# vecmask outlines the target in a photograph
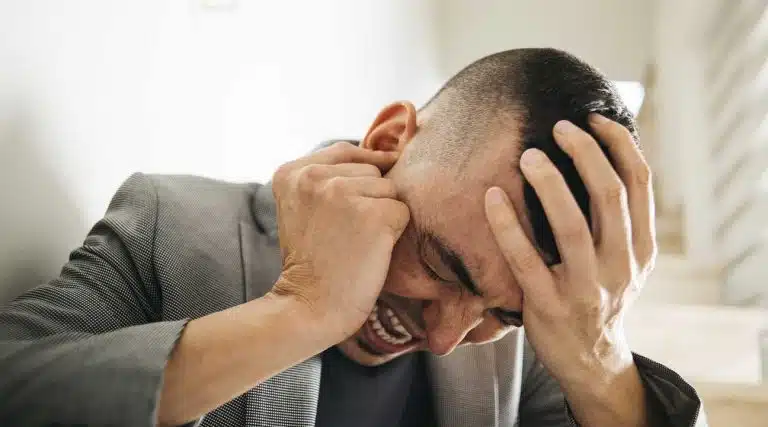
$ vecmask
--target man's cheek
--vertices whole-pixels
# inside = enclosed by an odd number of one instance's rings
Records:
[[[427,276],[420,264],[413,262],[410,257],[397,257],[398,253],[393,253],[393,258],[384,287],[384,292],[388,292],[406,298],[424,300],[435,300],[439,298],[440,294],[440,285],[435,282]]]
[[[439,287],[430,279],[416,270],[406,266],[401,265],[397,265],[393,263],[384,286],[384,292],[391,293],[406,298],[424,300],[433,300],[438,298],[439,294]]]
[[[407,229],[403,236],[396,244],[393,249],[390,265],[386,281],[384,286],[384,290],[404,297],[419,298],[412,295],[422,295],[419,289],[424,287],[418,285],[423,279],[424,274],[418,261],[418,253],[415,247],[414,240],[412,236],[413,230]]]

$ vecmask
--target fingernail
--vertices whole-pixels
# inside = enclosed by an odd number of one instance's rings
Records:
[[[503,191],[497,187],[493,187],[487,191],[487,198],[488,202],[492,205],[500,205],[504,204],[504,196]]]
[[[608,119],[602,115],[597,113],[591,113],[588,118],[588,119],[591,123],[599,125],[603,124],[608,123],[609,119]]]
[[[535,149],[529,149],[524,152],[521,157],[521,163],[530,166],[538,166],[542,164],[544,160],[544,155],[539,150]]]
[[[565,120],[560,120],[555,124],[554,128],[555,132],[559,133],[564,134],[577,130],[577,127],[569,121]]]

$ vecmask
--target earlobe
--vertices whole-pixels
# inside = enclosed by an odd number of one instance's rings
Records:
[[[375,119],[362,142],[362,147],[373,150],[392,151],[402,151],[415,134],[417,130],[417,113],[413,104],[407,101],[402,101],[391,104],[382,109]]]

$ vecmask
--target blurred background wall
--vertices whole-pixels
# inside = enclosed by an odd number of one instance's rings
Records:
[[[111,195],[132,172],[189,173],[240,181],[267,181],[276,166],[304,153],[323,138],[359,136],[384,104],[401,98],[424,101],[439,84],[432,4],[418,1],[313,1],[113,0],[0,0],[0,265],[0,300],[56,274],[68,253],[103,214]]]
[[[576,53],[628,88],[626,101],[637,104],[645,153],[654,171],[661,252],[657,268],[627,322],[634,349],[673,367],[700,387],[709,405],[713,426],[748,425],[768,418],[768,390],[765,385],[768,317],[768,221],[768,4],[767,0],[580,1],[348,0],[262,2],[253,0],[0,0],[0,303],[55,275],[70,251],[101,216],[114,190],[132,171],[197,174],[234,181],[266,181],[278,165],[305,152],[325,138],[360,137],[383,104],[403,98],[421,105],[452,73],[485,54],[516,47],[553,46]]]

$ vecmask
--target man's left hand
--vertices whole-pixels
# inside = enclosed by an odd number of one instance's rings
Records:
[[[559,171],[540,150],[528,149],[521,157],[522,172],[540,199],[556,239],[563,263],[549,268],[524,232],[507,196],[499,187],[490,188],[486,194],[486,213],[497,242],[523,291],[523,315],[526,334],[539,359],[561,386],[576,418],[582,425],[615,425],[640,426],[646,423],[645,402],[642,384],[624,335],[623,320],[626,308],[638,293],[653,265],[656,253],[653,201],[649,168],[627,128],[594,113],[589,120],[594,132],[608,149],[614,162],[613,167],[595,140],[586,132],[567,121],[561,121],[555,126],[554,137],[560,147],[570,156],[587,188],[591,198],[592,228],[587,222]]]

